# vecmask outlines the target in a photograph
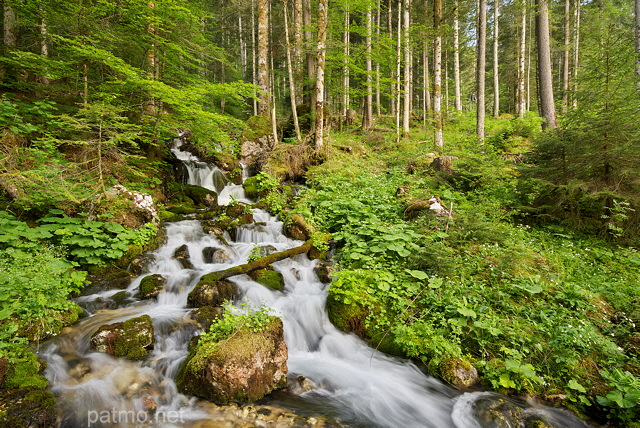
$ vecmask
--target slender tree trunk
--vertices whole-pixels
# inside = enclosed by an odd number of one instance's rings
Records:
[[[500,114],[500,101],[499,78],[499,63],[498,59],[499,49],[499,10],[500,0],[494,0],[494,16],[493,49],[493,91],[494,95],[493,112],[493,116],[497,118]]]
[[[324,123],[324,88],[325,70],[326,42],[328,19],[328,0],[319,0],[318,5],[318,22],[317,45],[318,52],[317,55],[316,97],[316,119],[315,128],[316,132],[315,145],[316,150],[322,150],[324,143],[323,139]]]
[[[302,59],[304,47],[303,34],[303,11],[302,0],[294,0],[293,4],[294,6],[294,74],[296,79],[302,79],[303,71],[303,63]],[[297,91],[295,95],[295,100],[297,105],[301,105],[303,102],[303,93],[302,95],[303,84],[297,86]]]
[[[527,17],[527,13],[526,2],[523,2],[521,11],[520,34],[519,41],[518,68],[517,83],[518,81],[517,92],[516,114],[520,117],[524,117],[527,111],[526,94],[525,81],[526,83],[526,76],[525,72],[526,58]]]
[[[258,0],[257,4],[258,10],[258,31],[257,68],[257,83],[260,89],[258,108],[258,115],[268,117],[270,117],[270,104],[269,83],[268,40],[268,10],[269,0]]]
[[[398,23],[397,27],[396,48],[396,74],[397,78],[396,83],[396,110],[395,114],[396,134],[396,141],[400,141],[401,131],[400,124],[401,112],[401,93],[400,82],[401,74],[402,52],[401,34],[402,10],[402,2],[398,2],[398,12],[397,19]]]
[[[427,38],[425,37],[423,44],[423,87],[423,110],[424,108],[423,117],[425,128],[427,123],[429,114],[431,110],[431,98],[430,83],[429,60],[429,47]]]
[[[344,11],[344,21],[343,44],[343,71],[342,69],[343,87],[342,114],[340,121],[340,125],[342,128],[342,124],[347,118],[347,113],[350,107],[350,70],[349,66],[350,56],[350,13],[348,9]]]
[[[244,30],[241,14],[238,17],[238,22],[240,49],[242,80],[246,82],[247,74],[247,50],[246,41],[244,35],[245,31]]]
[[[477,97],[476,134],[481,141],[484,141],[485,102],[485,83],[486,51],[486,0],[479,0],[478,21],[477,52],[476,87]]]
[[[3,30],[3,41],[5,48],[12,49],[17,47],[17,18],[16,14],[14,10],[8,2],[4,1]]]
[[[251,0],[251,15],[252,37],[252,83],[256,86],[258,85],[257,70],[257,57],[258,53],[257,48],[257,43],[255,11],[255,0]],[[258,98],[256,90],[254,88],[253,95],[253,112],[254,116],[258,114]]]
[[[570,70],[571,38],[570,40],[571,32],[571,21],[570,6],[571,0],[565,0],[564,11],[564,41],[563,64],[563,76],[562,87],[563,91],[562,108],[562,114],[566,114],[568,110],[569,100]]]
[[[155,74],[157,58],[157,41],[155,33],[155,28],[152,17],[155,6],[155,2],[150,1],[146,3],[149,9],[150,21],[147,26],[147,34],[152,41],[151,45],[146,52],[146,60],[147,74],[150,80],[155,80]],[[152,95],[144,102],[144,112],[149,115],[153,116],[157,113],[155,99]]]
[[[462,111],[461,89],[460,74],[460,58],[459,35],[459,1],[455,0],[454,5],[453,27],[454,35],[453,47],[454,51],[454,86],[455,108],[458,112]]]
[[[433,105],[434,111],[434,120],[435,124],[434,139],[435,150],[440,151],[444,149],[443,123],[442,110],[442,27],[441,23],[442,19],[442,0],[434,0],[434,28],[435,32],[434,49],[434,101]]]
[[[309,83],[305,89],[305,100],[307,100],[312,108],[315,108],[315,93],[313,90],[312,83],[316,78],[316,67],[314,61],[313,36],[311,28],[311,9],[310,0],[302,0],[304,38],[306,49],[306,63],[307,75],[305,79]]]
[[[395,117],[396,113],[396,70],[391,66],[390,76],[391,86],[390,109],[390,114]],[[388,12],[387,16],[388,30],[389,39],[392,40],[394,36],[393,31],[393,8],[392,1],[388,0]]]
[[[376,85],[376,114],[378,118],[381,116],[381,86],[380,65],[380,61],[376,61],[375,67]],[[380,43],[381,19],[381,7],[380,0],[377,0],[377,6],[376,29],[376,42],[379,46]]]
[[[640,90],[640,0],[635,0],[635,25],[636,47],[636,56],[637,54],[636,63],[636,76],[638,80],[636,82],[636,88]]]
[[[284,0],[284,15],[285,35],[286,43],[287,65],[289,80],[292,115],[297,142],[301,142],[301,135],[297,113],[296,98],[296,87],[293,69],[291,50],[291,45],[289,35],[288,13],[287,0]]]
[[[574,94],[577,92],[579,63],[579,44],[580,36],[581,0],[575,0],[574,7],[574,41],[573,64],[573,90]],[[573,96],[573,108],[577,107],[577,97]]]
[[[412,95],[411,84],[411,62],[410,29],[410,16],[411,0],[404,0],[404,20],[404,90],[403,121],[403,136],[408,138],[410,131],[411,99]]]
[[[543,124],[543,128],[556,128],[557,124],[554,99],[553,90],[553,82],[551,58],[548,7],[548,0],[536,0],[538,11],[536,19],[537,24],[536,28],[538,59],[539,91],[541,116],[546,120]]]
[[[366,50],[365,54],[366,82],[365,106],[363,114],[362,129],[368,130],[372,127],[373,107],[373,98],[372,75],[373,68],[372,65],[372,13],[371,6],[368,6],[365,17],[366,37],[365,44]]]

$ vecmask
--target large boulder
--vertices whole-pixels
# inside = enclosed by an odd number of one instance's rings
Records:
[[[252,279],[260,284],[277,291],[282,291],[285,285],[284,280],[282,274],[276,271],[270,266],[263,269],[258,269],[249,273],[249,275]]]
[[[223,264],[228,262],[230,258],[230,254],[223,248],[207,247],[203,249],[203,259],[205,263]]]
[[[237,287],[234,283],[224,280],[219,280],[219,274],[215,272],[203,275],[194,288],[188,295],[188,304],[193,307],[214,306],[221,306],[225,301],[233,299],[237,291]]]
[[[178,261],[184,269],[193,269],[193,266],[190,260],[190,255],[188,245],[184,244],[177,248],[174,252],[174,256]]]
[[[100,326],[96,332],[92,335],[90,342],[91,349],[118,357],[136,360],[146,357],[154,345],[154,330],[152,321],[149,315],[143,315],[123,322],[104,325]]]
[[[257,401],[277,388],[284,388],[287,384],[287,348],[284,340],[282,320],[272,316],[267,326],[261,331],[245,328],[218,342],[201,340],[192,349],[180,369],[176,378],[176,384],[181,392],[202,397],[218,403]]]
[[[270,119],[262,116],[253,116],[247,122],[247,127],[242,134],[241,151],[243,160],[245,164],[256,169],[261,169],[262,166],[266,164],[270,154],[276,144],[271,126]]]
[[[497,395],[491,394],[487,394],[480,397],[474,402],[473,407],[474,415],[481,426],[489,428],[505,428],[524,427],[523,410],[519,407],[506,399]]]
[[[467,361],[458,357],[447,357],[442,360],[439,365],[439,370],[442,378],[452,385],[458,388],[468,388],[476,384],[479,380],[477,369]]]

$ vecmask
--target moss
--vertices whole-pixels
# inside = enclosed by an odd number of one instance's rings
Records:
[[[274,268],[270,266],[268,268],[262,269],[257,270],[250,273],[251,278],[260,284],[272,289],[279,291],[282,291],[284,288],[284,279],[281,273],[280,273],[272,269]]]
[[[139,295],[141,299],[145,299],[153,297],[157,295],[164,287],[165,283],[165,279],[162,275],[158,274],[154,274],[146,277],[141,280],[139,287]]]
[[[4,384],[5,387],[9,389],[17,388],[38,389],[43,389],[48,386],[48,382],[45,377],[39,374],[43,368],[44,363],[39,360],[36,355],[32,353],[28,353],[19,361],[10,364],[7,373]]]
[[[28,428],[43,427],[41,428],[56,426],[57,413],[55,406],[55,399],[53,393],[49,391],[24,389],[13,389],[4,393],[0,398],[0,426],[15,428]]]
[[[361,337],[365,337],[366,328],[365,325],[365,320],[369,314],[369,310],[356,303],[347,304],[340,300],[333,294],[329,293],[327,300],[326,307],[330,321],[340,330],[347,333],[351,333],[352,332]]]
[[[124,322],[106,325],[101,326],[91,339],[92,348],[119,357],[136,360],[146,357],[153,346],[154,338],[154,331],[152,321],[149,315],[144,315],[130,319]]]
[[[251,116],[247,121],[247,126],[241,135],[244,140],[255,140],[265,135],[269,135],[273,132],[270,118],[263,116]]]
[[[180,205],[176,205],[167,208],[167,211],[174,214],[183,215],[193,214],[197,212],[197,208],[196,208],[192,206]]]
[[[261,195],[258,189],[258,185],[259,181],[258,176],[254,176],[244,179],[243,186],[246,196],[251,199],[258,199]]]
[[[238,287],[233,283],[223,280],[217,278],[221,277],[219,272],[214,272],[209,274],[203,275],[194,288],[189,294],[187,300],[190,305],[195,307],[212,306],[221,306],[225,301],[234,299]]]
[[[465,359],[458,357],[445,357],[438,363],[438,373],[441,378],[450,384],[460,388],[467,388],[478,382],[478,376],[477,371],[470,362]]]

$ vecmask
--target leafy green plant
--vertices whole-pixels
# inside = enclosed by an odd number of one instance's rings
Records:
[[[597,396],[596,398],[599,404],[609,408],[614,411],[612,416],[617,418],[627,423],[637,421],[640,414],[640,379],[629,372],[615,368],[611,370],[601,370],[600,373],[608,382],[611,389],[606,396]]]
[[[218,342],[230,337],[240,330],[244,330],[256,333],[264,331],[273,318],[269,314],[269,308],[262,306],[257,309],[245,304],[239,309],[234,307],[231,303],[227,302],[224,306],[225,310],[223,317],[217,320],[212,323],[208,332],[205,332],[200,335],[200,340],[208,342]]]

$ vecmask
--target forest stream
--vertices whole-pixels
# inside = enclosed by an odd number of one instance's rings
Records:
[[[61,426],[67,428],[149,426],[174,427],[293,426],[402,427],[455,427],[462,428],[498,426],[479,417],[477,407],[481,401],[491,405],[523,409],[523,420],[540,420],[553,427],[589,427],[567,411],[519,399],[513,399],[490,392],[462,392],[428,375],[411,362],[388,356],[374,350],[354,335],[342,333],[330,323],[325,310],[327,288],[314,273],[315,262],[303,254],[274,264],[274,268],[284,276],[285,284],[283,292],[269,289],[243,275],[232,278],[239,291],[235,304],[239,308],[267,306],[271,314],[282,317],[288,353],[289,388],[273,394],[250,406],[217,406],[207,401],[179,393],[174,380],[180,365],[187,355],[189,340],[201,331],[190,317],[187,296],[202,275],[246,263],[254,246],[271,246],[279,251],[299,246],[302,242],[287,238],[282,232],[282,223],[265,211],[253,209],[254,223],[238,227],[234,240],[226,233],[227,246],[214,237],[204,232],[200,220],[186,220],[165,224],[167,242],[155,252],[147,272],[134,280],[126,290],[126,303],[107,310],[99,304],[114,298],[121,290],[104,290],[75,299],[90,315],[45,345],[40,354],[48,363],[46,374],[61,409]],[[144,314],[151,316],[155,333],[155,348],[143,362],[134,362],[90,350],[90,338],[99,326],[129,319]],[[189,153],[173,148],[174,152],[189,169],[189,182],[217,192],[221,206],[236,200],[247,202],[241,185],[230,185],[218,169],[203,163]],[[136,297],[141,279],[158,273],[167,280],[157,299],[141,300]],[[224,263],[206,263],[202,253],[208,247],[224,250],[230,256]],[[186,268],[175,258],[175,249],[187,245],[192,267]],[[304,379],[306,388],[299,387],[298,379]]]

